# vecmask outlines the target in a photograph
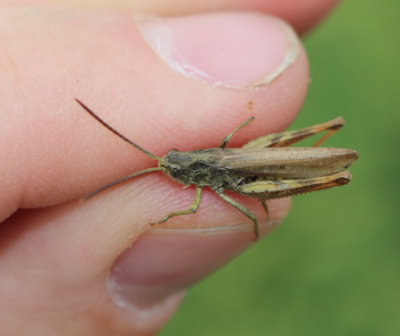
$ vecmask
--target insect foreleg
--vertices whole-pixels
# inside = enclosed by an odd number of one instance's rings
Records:
[[[193,202],[189,209],[190,210],[172,212],[165,217],[160,220],[159,221],[150,223],[151,225],[155,225],[166,221],[170,218],[176,216],[191,214],[195,213],[197,210],[201,202],[202,192],[202,188],[198,187],[196,189],[196,194]]]
[[[243,206],[224,194],[224,192],[218,190],[217,192],[215,189],[216,194],[220,197],[225,201],[240,211],[254,222],[254,227],[256,238],[257,240],[259,237],[259,227],[257,217],[250,211]]]
[[[254,115],[247,120],[241,124],[230,134],[223,139],[219,147],[221,148],[225,148],[227,144],[234,134],[236,133],[243,127],[250,123],[254,118]]]

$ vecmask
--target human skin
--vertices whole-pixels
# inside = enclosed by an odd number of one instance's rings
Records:
[[[252,227],[247,218],[206,189],[198,213],[171,219],[161,229],[149,231],[149,221],[156,221],[169,212],[189,208],[194,196],[194,188],[186,189],[159,173],[149,174],[105,191],[82,204],[79,199],[102,185],[156,163],[108,131],[84,111],[73,98],[81,100],[117,130],[147,150],[160,157],[173,147],[182,150],[216,147],[224,137],[252,114],[256,119],[233,138],[229,146],[239,146],[259,136],[283,130],[293,121],[303,102],[309,81],[306,55],[300,45],[290,65],[261,85],[255,71],[269,72],[285,51],[284,34],[279,31],[280,24],[264,13],[277,15],[287,20],[299,33],[303,33],[324,17],[337,1],[195,1],[175,1],[168,2],[79,2],[80,10],[74,2],[26,1],[0,2],[0,138],[0,297],[0,335],[151,335],[157,332],[175,312],[186,288],[222,265],[254,243]],[[198,44],[185,51],[198,66],[214,76],[199,79],[179,72],[152,48],[153,21],[140,19],[141,32],[134,14],[141,11],[164,15],[182,15],[217,11],[258,9],[259,13],[238,12],[168,19],[167,27],[184,27],[201,35],[203,21],[205,32],[218,25],[236,24],[250,35],[221,46],[216,32],[215,43],[209,47],[225,57],[220,65],[232,61],[234,72],[227,73],[206,58],[209,51]],[[271,222],[263,225],[264,236],[284,217],[291,202],[284,200],[269,202]],[[275,31],[272,39],[264,43],[276,43],[277,48],[255,48],[247,42],[249,36],[262,39],[263,29]],[[228,194],[262,219],[266,219],[262,207],[255,200]],[[256,52],[264,53],[271,65],[256,63],[248,67],[234,67],[236,60],[257,59]],[[235,49],[238,42],[249,47]],[[178,48],[186,46],[183,39]],[[39,5],[56,5],[51,8]]]

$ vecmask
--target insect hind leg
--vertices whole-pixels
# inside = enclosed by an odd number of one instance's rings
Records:
[[[328,133],[315,143],[314,147],[318,147],[324,141],[333,134],[341,128],[344,124],[344,120],[340,117],[339,117],[327,122],[298,130],[281,132],[282,133],[275,133],[260,137],[251,141],[243,146],[241,148],[256,148],[279,147],[286,147],[296,143],[307,138],[325,131],[328,131]]]
[[[327,133],[312,146],[313,147],[319,147],[325,140],[338,131],[338,129],[334,129],[332,130],[331,130]]]
[[[261,203],[266,213],[267,217],[267,223],[269,220],[269,210],[267,204],[265,200],[261,200]]]

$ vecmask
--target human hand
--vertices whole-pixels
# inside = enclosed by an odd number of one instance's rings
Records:
[[[136,2],[103,7],[120,7],[120,11],[95,11],[99,4],[86,3],[87,9],[4,7],[0,14],[1,67],[0,88],[1,98],[0,217],[2,221],[0,236],[0,335],[150,335],[159,330],[177,308],[186,288],[225,263],[253,243],[253,227],[246,217],[206,189],[197,214],[173,218],[157,229],[149,231],[149,221],[157,220],[173,210],[187,209],[194,198],[194,189],[185,189],[158,173],[145,176],[106,191],[83,203],[78,200],[101,185],[141,169],[156,165],[153,161],[112,134],[87,114],[73,99],[78,98],[121,133],[159,157],[170,149],[189,150],[214,147],[239,124],[253,114],[257,119],[233,138],[229,146],[237,146],[262,135],[282,130],[289,125],[299,110],[307,90],[308,72],[306,56],[294,34],[281,22],[259,13],[217,13],[160,20],[137,17],[142,33],[138,28],[132,10],[141,10],[145,4],[150,12],[175,14],[234,9],[258,9],[283,16],[302,33],[321,18],[336,1],[285,1],[270,1],[257,7],[231,2],[214,7],[215,2],[172,3],[162,8],[159,3]],[[261,225],[264,236],[282,219],[290,203],[285,199],[269,203],[271,222]],[[262,219],[265,215],[259,203],[240,196],[232,196]],[[152,44],[166,60],[162,60],[148,44]]]

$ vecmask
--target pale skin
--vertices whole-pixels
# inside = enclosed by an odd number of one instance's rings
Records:
[[[1,112],[0,171],[0,217],[2,221],[0,236],[0,334],[17,335],[58,335],[61,327],[65,335],[153,335],[162,327],[178,308],[179,299],[156,316],[144,321],[117,307],[110,301],[105,284],[110,270],[117,257],[148,228],[149,217],[156,221],[171,210],[171,202],[186,210],[194,199],[194,190],[184,190],[174,182],[160,176],[154,178],[144,177],[125,187],[125,192],[105,193],[84,204],[77,201],[101,185],[151,165],[151,159],[122,143],[82,113],[74,98],[83,98],[95,111],[102,107],[102,116],[123,133],[160,156],[180,144],[180,151],[214,147],[243,120],[243,108],[250,99],[254,102],[251,112],[258,122],[251,126],[251,134],[244,132],[231,139],[229,145],[241,145],[259,136],[284,130],[294,119],[304,99],[309,81],[306,56],[302,50],[294,63],[277,80],[257,91],[247,89],[234,91],[206,87],[202,84],[174,73],[156,57],[148,57],[152,52],[135,31],[126,36],[127,27],[131,27],[131,13],[123,10],[142,10],[145,2],[114,3],[79,2],[88,12],[62,9],[57,18],[45,6],[20,10],[18,5],[52,5],[51,1],[13,2],[14,10],[1,10],[1,45],[0,108]],[[200,11],[257,9],[284,16],[299,32],[304,32],[321,20],[338,1],[316,0],[294,11],[299,1],[270,1],[259,4],[235,1],[209,2],[152,2],[148,11],[181,15]],[[233,211],[221,201],[214,206],[216,196],[204,189],[200,208],[208,206],[224,215],[222,220],[227,223],[248,220],[238,211]],[[281,219],[290,203],[284,200],[269,205],[271,219]],[[236,198],[259,218],[265,215],[263,208],[255,201]],[[212,226],[213,212],[209,215],[200,213],[188,222],[201,226]],[[120,8],[122,12],[91,12],[95,7]],[[159,72],[158,86],[148,79],[154,68]],[[119,54],[111,53],[108,46],[116,42],[122,46]],[[126,55],[130,52],[144,56],[135,63]],[[104,15],[111,24],[106,27],[99,23]],[[131,93],[138,90],[142,93],[138,96]],[[155,197],[165,201],[155,203]],[[196,113],[188,113],[194,106]],[[158,204],[156,209],[147,204]],[[141,111],[132,111],[132,105]]]

